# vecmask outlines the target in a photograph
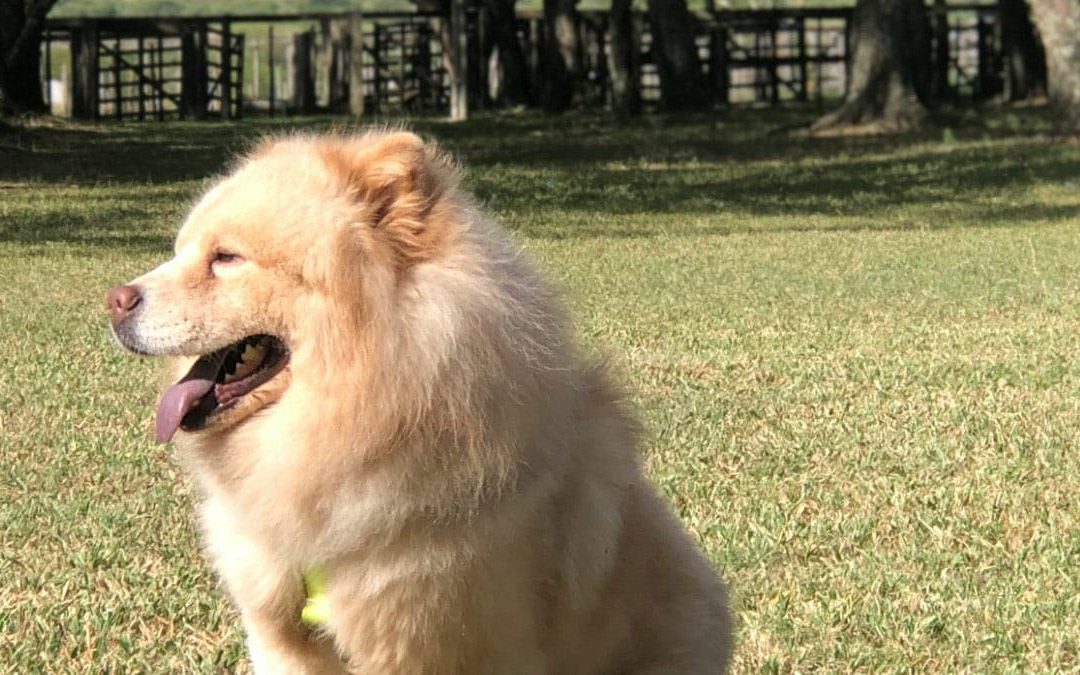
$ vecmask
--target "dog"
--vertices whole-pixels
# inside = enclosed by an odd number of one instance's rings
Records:
[[[571,674],[721,673],[730,659],[732,624],[725,587],[642,473],[638,422],[606,368],[581,355],[552,290],[498,224],[482,214],[461,188],[455,162],[412,132],[385,130],[360,134],[300,135],[265,140],[201,197],[178,232],[173,259],[107,294],[113,332],[123,347],[140,355],[172,357],[174,381],[162,394],[156,416],[157,441],[173,441],[201,496],[199,519],[209,557],[241,615],[256,673]]]

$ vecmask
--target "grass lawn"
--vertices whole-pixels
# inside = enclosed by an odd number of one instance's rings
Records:
[[[1038,111],[999,111],[913,136],[804,140],[784,130],[811,117],[798,112],[743,111],[714,117],[645,120],[621,127],[597,117],[487,116],[461,126],[423,120],[415,125],[462,156],[470,188],[515,231],[564,289],[586,344],[614,356],[629,381],[650,433],[646,451],[651,473],[733,589],[739,621],[737,672],[883,671],[982,672],[1077,670],[1080,666],[1080,162],[1080,148],[1039,138],[1048,125]],[[157,391],[154,363],[123,354],[107,334],[104,290],[163,260],[185,208],[231,153],[284,122],[145,124],[47,127],[0,149],[0,672],[221,672],[244,660],[239,624],[200,557],[191,510],[192,490],[165,449],[152,444],[150,424]],[[303,126],[323,129],[335,122],[305,119]]]

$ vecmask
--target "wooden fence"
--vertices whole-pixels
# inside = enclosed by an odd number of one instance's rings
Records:
[[[47,100],[55,113],[97,119],[236,118],[246,113],[277,114],[340,112],[388,114],[448,112],[456,85],[471,109],[491,104],[497,93],[498,61],[485,14],[472,9],[462,16],[464,42],[458,68],[453,65],[451,17],[421,13],[312,14],[185,18],[101,18],[49,20],[45,31],[43,66]],[[844,94],[850,57],[850,8],[773,10],[719,10],[699,17],[697,41],[699,61],[717,104],[782,104],[802,101],[821,105]],[[933,29],[932,53],[936,92],[957,100],[984,100],[1004,91],[1006,66],[996,6],[936,4],[930,10]],[[590,11],[579,14],[582,73],[577,85],[580,105],[604,107],[611,100],[608,68],[609,18],[606,12]],[[640,55],[640,88],[646,106],[659,102],[659,77],[651,50],[652,41],[645,15],[635,15]],[[534,79],[542,76],[543,16],[521,12],[517,33]],[[528,91],[541,90],[530,81]]]
[[[55,112],[65,112],[79,118],[160,119],[177,116],[198,119],[209,117],[238,117],[243,107],[242,92],[245,36],[231,32],[230,22],[180,19],[79,19],[49,22],[45,32],[43,66],[50,80],[45,90],[48,102]],[[72,73],[71,79],[58,87],[54,85],[58,67],[60,74]]]

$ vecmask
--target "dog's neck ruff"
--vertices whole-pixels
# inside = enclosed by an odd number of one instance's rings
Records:
[[[306,600],[301,612],[301,622],[311,628],[318,628],[324,626],[329,618],[329,610],[327,590],[327,573],[322,567],[312,567],[304,571],[303,578],[306,591]]]

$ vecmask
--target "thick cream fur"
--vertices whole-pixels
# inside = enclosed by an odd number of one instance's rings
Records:
[[[719,673],[729,660],[731,628],[723,586],[641,472],[637,423],[605,370],[580,358],[553,293],[509,239],[458,190],[454,166],[412,134],[383,132],[357,136],[295,137],[268,141],[196,205],[177,238],[177,258],[137,281],[147,298],[139,320],[164,352],[194,355],[260,331],[280,336],[292,352],[288,368],[207,429],[178,435],[178,449],[198,481],[203,498],[200,514],[210,557],[242,615],[253,661],[259,673],[413,673],[510,674]],[[330,622],[313,632],[298,622],[304,597],[302,570],[319,565],[329,573]],[[240,265],[216,265],[214,254],[226,250],[245,257]]]

